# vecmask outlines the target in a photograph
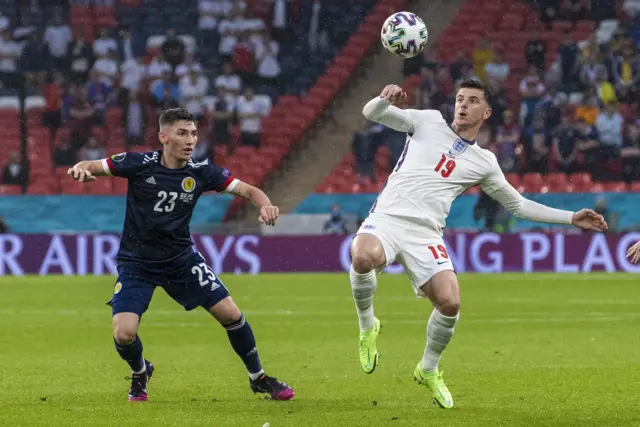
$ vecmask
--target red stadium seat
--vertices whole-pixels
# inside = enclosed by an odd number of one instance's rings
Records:
[[[567,181],[568,183],[566,174],[562,173],[551,173],[547,176],[546,183],[549,192],[557,193],[561,193],[566,191]]]
[[[569,178],[569,182],[573,185],[576,192],[589,192],[592,185],[593,185],[591,176],[587,173],[574,173]]]
[[[640,181],[633,181],[630,185],[630,191],[635,192],[640,192]]]
[[[22,194],[22,188],[20,185],[16,185],[0,184],[0,195],[17,195]]]
[[[626,192],[628,191],[628,187],[626,183],[624,182],[607,182],[604,184],[604,188],[606,192],[610,192],[619,193]]]

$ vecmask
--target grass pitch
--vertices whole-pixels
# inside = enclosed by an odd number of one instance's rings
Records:
[[[143,403],[126,402],[128,368],[113,349],[109,306],[104,305],[113,288],[113,277],[48,277],[0,278],[0,426],[226,426],[259,427],[269,422],[271,427],[290,426],[640,426],[640,288],[637,275],[461,275],[462,301],[461,320],[441,365],[456,404],[455,410],[446,411],[433,407],[424,389],[413,382],[412,372],[422,354],[430,305],[413,297],[406,277],[381,275],[375,306],[384,328],[377,344],[382,355],[380,367],[370,376],[361,371],[357,356],[357,324],[347,275],[271,275],[222,277],[254,328],[265,370],[294,386],[297,396],[292,402],[266,401],[251,393],[244,368],[228,344],[225,332],[203,310],[187,313],[158,289],[140,330],[146,356],[158,367],[149,389],[150,401]]]

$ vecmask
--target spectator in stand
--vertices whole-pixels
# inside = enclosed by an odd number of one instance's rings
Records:
[[[257,82],[254,81],[255,67],[256,62],[255,58],[254,47],[249,40],[249,34],[245,31],[239,32],[238,40],[233,49],[232,65],[235,72],[240,75],[243,81],[246,85],[253,85]]]
[[[21,49],[20,45],[11,39],[11,34],[10,30],[3,30],[0,41],[0,82],[7,88],[19,88],[22,84],[22,80],[21,76],[18,72],[18,61],[21,55]]]
[[[271,29],[271,33],[276,41],[280,44],[281,47],[286,48],[295,40],[295,35],[293,29],[293,23],[296,18],[291,0],[273,0],[268,19],[268,23]]]
[[[90,74],[90,80],[87,85],[87,97],[94,113],[93,116],[93,125],[98,126],[104,125],[105,113],[107,106],[114,104],[114,93],[111,86],[107,85],[100,77],[99,72],[93,69]]]
[[[144,56],[146,52],[145,39],[136,35],[129,29],[121,28],[118,33],[119,39],[117,43],[117,49],[119,62],[125,62],[130,60],[134,60],[139,57]]]
[[[0,234],[5,234],[10,232],[10,230],[3,217],[0,217]]]
[[[619,108],[617,103],[607,103],[604,112],[600,113],[596,121],[596,127],[601,145],[601,154],[606,158],[616,157],[623,143],[623,130],[624,120],[622,116],[619,112]]]
[[[11,23],[10,19],[6,16],[4,14],[0,13],[0,32],[10,28],[11,27]]]
[[[219,145],[227,145],[230,140],[230,131],[232,124],[235,110],[233,101],[232,100],[233,97],[229,97],[227,91],[223,88],[218,88],[216,99],[211,113],[212,123],[212,139],[214,144]]]
[[[632,123],[627,126],[626,136],[624,141],[624,145],[621,150],[621,155],[623,159],[623,176],[625,181],[640,181],[640,128],[637,123]]]
[[[503,171],[507,173],[517,172],[519,166],[517,161],[516,150],[521,138],[521,130],[519,125],[515,122],[513,113],[509,110],[504,112],[503,117],[504,124],[498,127],[495,138],[498,150],[498,161]]]
[[[371,122],[367,122],[366,128],[363,130],[354,134],[352,142],[352,151],[354,155],[356,163],[356,172],[358,176],[359,185],[376,181],[376,167],[375,157],[381,142],[381,138],[384,127],[378,124]]]
[[[20,160],[20,156],[18,152],[12,152],[9,157],[9,161],[5,166],[3,172],[2,184],[15,185],[26,185],[28,177],[27,171],[23,164]]]
[[[248,35],[248,38],[251,44],[256,44],[265,42],[265,35],[268,34],[268,30],[263,20],[259,17],[255,16],[254,9],[245,9],[243,11],[244,23],[242,29],[242,31]]]
[[[222,66],[222,72],[216,78],[214,83],[217,90],[219,89],[223,89],[234,95],[238,95],[242,87],[242,81],[239,76],[234,73],[232,65],[230,62],[225,62]]]
[[[171,28],[167,30],[166,38],[161,47],[161,52],[167,63],[172,66],[173,71],[176,67],[184,61],[186,50],[185,44],[176,34],[175,29]]]
[[[218,26],[219,23],[229,12],[233,3],[226,0],[199,0],[199,28],[202,30],[215,30]]]
[[[595,21],[600,22],[604,20],[616,19],[616,4],[615,0],[591,0],[591,13],[592,17]],[[630,2],[624,2],[624,5],[628,4]]]
[[[595,178],[601,176],[604,159],[599,158],[600,148],[599,136],[596,129],[596,128],[582,119],[578,119],[576,125],[576,134],[578,149],[582,156],[584,165],[591,173]]]
[[[130,99],[129,94],[131,92],[139,92],[142,88],[143,83],[147,77],[147,67],[144,61],[144,56],[140,56],[134,59],[127,59],[121,66],[120,71],[121,81],[120,86],[121,90],[120,97],[121,104],[124,105]]]
[[[546,134],[545,134],[544,130],[535,130],[533,134],[532,134],[530,147],[525,167],[527,172],[531,172],[546,173],[548,170],[548,162],[549,148],[547,144]]]
[[[275,40],[267,36],[262,43],[255,44],[255,55],[257,66],[257,76],[261,85],[274,88],[280,88],[280,76],[282,72],[278,57],[279,53],[279,45]]]
[[[608,80],[606,67],[602,64],[598,64],[595,68],[595,74],[594,79],[593,86],[597,93],[601,104],[605,104],[613,102],[617,102],[616,92],[614,87]]]
[[[637,100],[638,85],[640,84],[640,63],[637,58],[636,49],[632,46],[624,46],[620,55],[616,56],[612,65],[613,75],[618,97],[622,102],[630,103]]]
[[[588,6],[584,0],[567,0],[564,5],[561,11],[561,15],[566,19],[575,23],[580,20],[588,19]]]
[[[488,40],[483,37],[478,37],[475,49],[473,53],[473,62],[474,60],[473,70],[474,74],[482,81],[486,81],[486,74],[485,70],[486,64],[494,62],[495,58],[495,54]]]
[[[546,67],[546,57],[547,49],[546,42],[542,38],[542,34],[537,31],[533,38],[528,41],[525,46],[525,56],[526,62],[528,66],[535,66],[539,71],[543,72]]]
[[[37,30],[35,26],[31,24],[30,18],[28,14],[19,15],[20,19],[20,23],[13,32],[13,39],[17,42],[23,47],[31,38],[35,34],[37,34]]]
[[[261,134],[261,120],[270,112],[270,106],[265,104],[254,96],[254,89],[248,86],[244,91],[244,95],[239,97],[237,103],[236,108],[238,119],[240,123],[241,137],[242,144],[250,146],[259,147]]]
[[[529,66],[528,72],[521,81],[520,86],[521,99],[520,118],[520,122],[523,127],[529,127],[534,117],[536,106],[541,99],[545,92],[545,86],[540,77],[538,69],[534,66]]]
[[[310,52],[325,51],[329,45],[329,39],[327,29],[328,20],[327,19],[325,6],[323,0],[313,0],[310,5],[307,2],[303,3],[301,14],[304,18],[309,20],[309,29],[308,40]]]
[[[28,90],[32,90],[41,85],[45,80],[47,74],[48,62],[48,52],[45,46],[42,44],[38,33],[32,33],[28,42],[24,45],[19,63],[19,67],[24,74],[25,85]]]
[[[127,146],[131,147],[132,146],[144,144],[146,121],[147,123],[147,116],[145,108],[136,90],[129,90],[127,94],[127,101],[123,110],[123,114],[122,121],[124,125]]]
[[[341,210],[339,205],[334,205],[331,212],[330,217],[324,224],[323,229],[323,234],[334,235],[345,235],[349,233],[346,221],[342,215]]]
[[[579,90],[577,74],[579,62],[579,50],[577,45],[573,40],[571,33],[568,30],[565,34],[563,44],[559,47],[561,75],[562,91],[571,92]]]
[[[77,149],[85,144],[91,134],[92,127],[94,123],[94,114],[95,112],[88,98],[87,88],[83,87],[79,87],[76,91],[70,109],[70,117],[71,143],[73,148]]]
[[[68,141],[63,141],[60,146],[55,149],[53,155],[53,162],[56,167],[71,166],[75,165],[77,162],[77,151],[71,147]]]
[[[554,131],[552,146],[553,154],[558,166],[559,171],[566,173],[572,173],[578,171],[578,156],[579,154],[576,130],[570,125],[567,116],[563,117],[561,125]]]
[[[68,59],[67,57],[68,47],[72,39],[72,35],[71,30],[67,24],[65,24],[60,14],[55,14],[52,21],[51,25],[47,26],[44,35],[44,39],[49,49],[49,53],[52,60],[52,69],[64,72],[68,70]]]
[[[45,100],[45,110],[42,118],[44,126],[50,129],[52,142],[56,134],[62,123],[62,112],[64,92],[63,85],[64,78],[61,73],[55,72],[43,88],[43,96]]]
[[[503,113],[507,110],[509,105],[505,88],[497,82],[494,81],[488,84],[494,95],[492,105],[492,114],[487,121],[488,126],[494,133],[497,127],[503,124]],[[451,98],[448,103],[452,105],[455,103],[455,99]]]
[[[188,75],[183,77],[180,81],[179,87],[180,101],[181,105],[197,118],[198,123],[202,120],[205,110],[204,96],[207,94],[208,88],[208,80],[203,76],[194,68],[190,70]]]
[[[224,62],[231,61],[234,47],[237,41],[237,35],[244,27],[242,11],[235,3],[231,8],[226,18],[221,21],[218,27],[218,31],[220,36],[219,47],[220,59]]]
[[[552,30],[552,23],[557,19],[558,11],[558,2],[555,0],[547,0],[540,2],[540,19],[545,25],[547,30]]]
[[[99,58],[106,56],[109,51],[118,51],[118,45],[115,39],[109,36],[108,29],[104,28],[99,31],[97,39],[93,41],[93,52],[95,56]]]
[[[590,126],[595,125],[597,119],[600,111],[598,105],[598,99],[596,95],[592,91],[584,93],[583,99],[581,103],[577,108],[575,112],[575,119],[582,120]]]
[[[451,80],[452,82],[456,82],[460,80],[466,74],[467,70],[472,68],[472,63],[466,58],[465,51],[459,50],[451,63],[449,67]]]
[[[169,71],[163,71],[161,78],[157,79],[153,81],[150,87],[150,91],[152,95],[155,99],[162,99],[167,89],[171,95],[171,96],[174,101],[179,102],[180,97],[179,94],[179,89],[178,85],[173,82]]]
[[[567,115],[568,105],[568,98],[566,94],[560,92],[555,95],[550,105],[545,109],[543,113],[544,127],[547,129],[552,130],[561,124],[562,118],[563,116]]]
[[[104,147],[100,145],[95,137],[90,137],[86,145],[80,149],[79,154],[79,160],[87,160],[89,161],[102,159],[106,157],[106,151]]]
[[[150,79],[156,79],[160,78],[163,74],[169,72],[170,76],[173,71],[172,67],[164,58],[161,53],[154,57],[149,65],[147,69],[147,74]]]
[[[159,116],[166,110],[179,107],[179,103],[177,101],[177,97],[174,97],[174,93],[172,91],[172,87],[168,85],[164,85],[163,90],[160,98],[153,96],[152,99],[152,105],[155,110],[157,115]]]
[[[508,64],[503,61],[501,53],[496,51],[493,60],[485,65],[485,71],[486,79],[487,83],[493,83],[504,84],[510,73],[510,68]]]
[[[103,56],[98,58],[94,64],[91,72],[97,72],[101,81],[109,87],[113,89],[118,78],[119,68],[116,58],[116,50],[110,50]]]
[[[92,47],[90,46],[82,36],[77,36],[69,46],[68,54],[70,65],[70,70],[69,74],[72,81],[77,84],[84,84],[87,80],[89,76],[89,71],[93,68],[95,60]]]
[[[180,81],[181,79],[189,74],[190,70],[194,70],[198,73],[202,73],[202,67],[199,63],[194,60],[194,55],[190,53],[186,53],[184,62],[179,65],[176,69],[175,74],[177,80]]]

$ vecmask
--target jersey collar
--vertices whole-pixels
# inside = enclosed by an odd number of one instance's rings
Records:
[[[467,144],[472,145],[473,145],[477,142],[474,140],[468,140],[462,137],[452,128],[451,124],[448,124],[448,126],[453,133],[460,139]]]

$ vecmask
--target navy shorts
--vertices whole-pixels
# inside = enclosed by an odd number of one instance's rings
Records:
[[[187,310],[192,310],[200,306],[207,309],[229,296],[228,290],[199,253],[195,252],[174,269],[167,268],[162,270],[146,268],[142,265],[131,263],[121,263],[117,265],[118,276],[112,297],[107,303],[111,306],[113,315],[123,312],[137,313],[140,317],[147,309],[157,286],[162,287],[170,297],[183,306]]]

